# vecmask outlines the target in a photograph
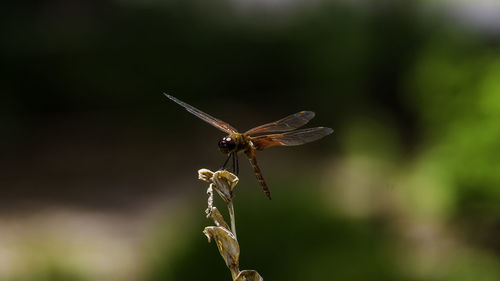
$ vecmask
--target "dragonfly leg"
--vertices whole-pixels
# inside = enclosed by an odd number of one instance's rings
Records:
[[[232,153],[230,153],[222,166],[220,170],[224,170],[228,162],[232,155]]]
[[[237,153],[235,153],[236,163],[236,175],[240,174],[239,173],[239,166],[238,157]]]
[[[232,172],[235,173],[236,166],[235,161],[236,163],[235,154],[233,151],[232,156]]]

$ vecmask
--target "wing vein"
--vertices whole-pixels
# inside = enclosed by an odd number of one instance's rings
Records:
[[[248,130],[245,134],[250,135],[273,132],[282,132],[291,131],[300,127],[304,125],[310,121],[315,115],[315,113],[311,111],[300,111],[300,112],[290,115],[277,121],[265,124]]]
[[[300,145],[314,141],[322,138],[332,133],[333,129],[325,127],[317,127],[313,128],[309,128],[278,134],[274,134],[252,137],[251,139],[253,144],[256,149],[261,150],[269,147],[276,146],[293,146]]]
[[[216,118],[188,104],[183,102],[172,96],[165,93],[163,94],[170,99],[186,109],[189,112],[208,123],[217,128],[229,134],[235,133],[238,131],[237,130],[227,123]]]

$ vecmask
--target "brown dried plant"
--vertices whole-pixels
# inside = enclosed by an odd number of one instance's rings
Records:
[[[231,273],[233,281],[264,281],[257,271],[251,270],[239,271],[239,261],[240,249],[236,234],[235,219],[233,203],[233,191],[239,180],[237,176],[227,171],[223,170],[213,172],[207,169],[201,169],[198,171],[199,179],[209,183],[210,184],[207,190],[208,198],[208,207],[206,210],[207,217],[213,220],[216,226],[206,226],[203,232],[207,237],[209,242],[213,239],[216,243],[220,253]],[[230,217],[231,227],[227,224],[222,215],[214,205],[214,190],[218,193],[227,205]]]

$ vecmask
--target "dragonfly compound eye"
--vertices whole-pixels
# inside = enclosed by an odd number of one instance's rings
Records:
[[[235,140],[229,137],[225,137],[221,139],[218,144],[220,150],[224,153],[228,153],[234,150],[236,146]]]

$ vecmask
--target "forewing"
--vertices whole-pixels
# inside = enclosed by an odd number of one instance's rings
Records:
[[[190,105],[183,102],[172,96],[165,93],[164,93],[168,98],[175,102],[183,107],[189,112],[203,120],[217,128],[229,134],[236,133],[236,129],[227,123],[222,121],[203,112]]]
[[[251,140],[255,148],[259,150],[274,146],[293,146],[300,145],[314,141],[322,138],[332,133],[333,129],[325,127],[316,127],[314,128],[310,128],[293,131],[280,134],[273,134],[261,136],[253,137],[252,136]]]
[[[245,132],[245,134],[250,135],[262,133],[277,132],[284,132],[293,130],[298,128],[304,125],[312,119],[315,115],[315,113],[311,111],[300,111],[300,112],[290,115],[284,118],[274,122],[269,123],[256,127]]]

